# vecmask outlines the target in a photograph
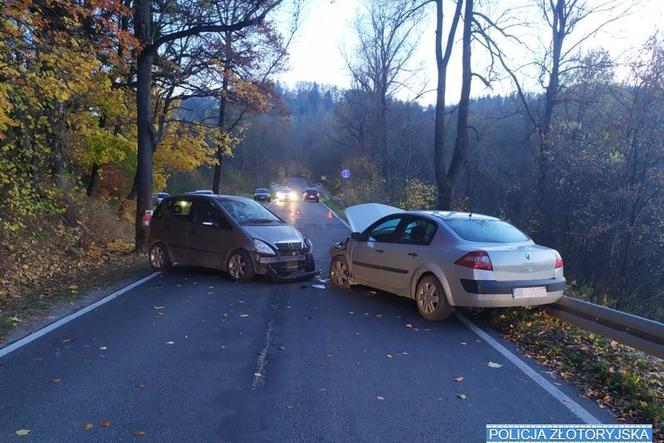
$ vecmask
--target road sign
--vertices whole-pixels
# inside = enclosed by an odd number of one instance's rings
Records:
[[[342,178],[347,179],[349,179],[351,175],[350,170],[348,169],[343,169],[341,173]]]

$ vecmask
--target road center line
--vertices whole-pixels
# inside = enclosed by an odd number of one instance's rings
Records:
[[[455,316],[470,329],[506,358],[525,374],[578,417],[585,423],[590,424],[601,424],[601,421],[594,416],[584,408],[565,394],[527,364],[516,355],[511,352],[496,340],[472,322],[459,312],[455,312]]]
[[[58,328],[91,311],[148,281],[160,274],[160,272],[155,272],[130,284],[118,290],[90,305],[81,309],[34,332],[0,349],[0,358],[1,358],[41,337]]]

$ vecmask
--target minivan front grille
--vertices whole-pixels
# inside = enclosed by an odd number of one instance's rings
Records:
[[[298,255],[302,254],[302,250],[303,246],[301,242],[281,242],[275,244],[279,255],[282,256],[291,256]]]

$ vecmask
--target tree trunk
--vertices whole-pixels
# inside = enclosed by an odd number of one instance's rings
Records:
[[[458,108],[458,118],[455,144],[453,154],[447,174],[448,191],[444,198],[450,199],[446,202],[447,208],[451,207],[454,190],[457,184],[459,175],[465,162],[469,144],[468,126],[469,104],[472,78],[471,61],[471,46],[473,11],[473,0],[465,0],[464,25],[462,43],[462,82],[461,93]]]
[[[450,57],[463,0],[457,0],[455,11],[446,44],[445,53],[443,53],[442,37],[443,29],[443,0],[436,0],[436,29],[435,36],[436,40],[435,49],[435,54],[437,69],[437,91],[435,113],[434,146],[434,172],[438,193],[438,209],[449,209],[451,198],[447,174],[444,152],[445,99],[446,85],[446,72]]]
[[[99,169],[99,165],[97,163],[93,163],[86,190],[86,194],[89,198],[93,194],[97,184],[99,175],[98,173]]]
[[[227,103],[227,95],[229,86],[230,64],[230,59],[232,56],[232,33],[228,32],[225,35],[225,56],[221,91],[219,101],[219,107],[218,126],[219,130],[223,132],[225,129],[226,111]],[[220,190],[221,168],[223,163],[224,147],[220,142],[217,147],[216,154],[217,162],[214,167],[212,189],[215,194],[219,194]]]
[[[141,44],[144,45],[138,57],[137,64],[137,113],[138,147],[136,181],[136,188],[137,204],[135,222],[135,248],[139,249],[145,247],[146,233],[142,223],[143,214],[152,207],[152,176],[154,137],[152,124],[153,120],[152,99],[151,95],[153,55],[150,45],[152,37],[151,27],[152,13],[150,0],[137,0],[135,4],[136,26],[135,34]]]

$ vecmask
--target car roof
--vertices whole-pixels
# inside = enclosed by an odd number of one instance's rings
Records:
[[[498,218],[482,214],[475,213],[469,212],[447,211],[433,210],[421,210],[419,211],[413,211],[412,214],[423,214],[436,217],[443,220],[467,219],[470,218],[476,220],[501,220]]]

